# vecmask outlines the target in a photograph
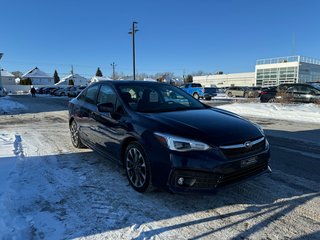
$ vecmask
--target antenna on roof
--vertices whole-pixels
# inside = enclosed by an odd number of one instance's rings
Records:
[[[71,66],[71,71],[72,77],[74,75],[73,66],[72,64]]]

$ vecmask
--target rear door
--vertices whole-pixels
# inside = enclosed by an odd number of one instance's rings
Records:
[[[100,84],[96,84],[87,88],[85,92],[83,92],[78,98],[79,102],[80,103],[75,106],[75,111],[76,121],[78,125],[79,129],[79,132],[82,139],[87,142],[91,145],[95,142],[94,136],[92,133],[92,129],[94,128],[92,118],[92,114],[97,111],[96,101],[98,93],[100,86]]]

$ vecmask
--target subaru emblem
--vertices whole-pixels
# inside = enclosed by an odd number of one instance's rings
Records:
[[[247,149],[251,148],[253,144],[251,143],[253,142],[248,141],[244,143],[245,148],[247,148]]]

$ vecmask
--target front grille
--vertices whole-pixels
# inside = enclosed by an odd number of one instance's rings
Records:
[[[227,174],[224,174],[219,184],[219,186],[223,186],[240,180],[248,177],[253,176],[267,169],[268,167],[268,163],[266,162],[264,162],[262,163],[248,167],[241,171],[238,171]]]
[[[220,149],[227,158],[231,159],[245,157],[255,154],[264,150],[265,148],[266,143],[266,139],[264,138],[260,138],[260,139],[252,141],[252,143],[255,143],[250,147],[245,147],[245,143],[238,144],[225,146],[220,146]]]

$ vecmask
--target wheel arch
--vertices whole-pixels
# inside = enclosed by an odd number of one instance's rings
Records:
[[[71,126],[71,124],[74,120],[74,117],[70,117],[69,122],[69,126]]]
[[[120,155],[120,157],[121,161],[120,161],[123,167],[124,167],[124,159],[125,151],[129,145],[130,143],[135,142],[139,142],[138,139],[132,136],[129,137],[125,139],[124,140],[121,146]]]

